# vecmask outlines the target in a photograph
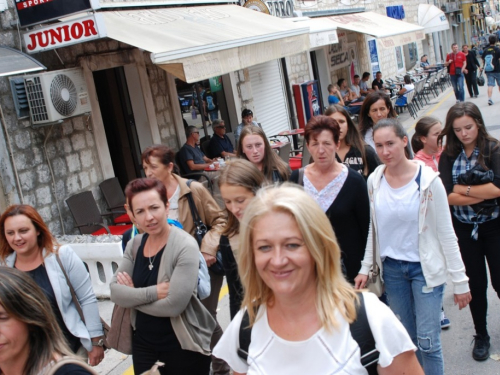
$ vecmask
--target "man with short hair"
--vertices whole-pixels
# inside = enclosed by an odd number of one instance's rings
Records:
[[[488,86],[488,104],[493,106],[492,96],[493,88],[495,85],[495,80],[500,92],[500,48],[496,47],[497,37],[494,35],[489,35],[489,46],[484,49],[482,57],[483,61],[483,69],[486,73]]]
[[[227,157],[235,157],[236,155],[234,151],[234,148],[229,138],[226,134],[226,130],[224,120],[215,119],[212,124],[214,132],[214,134],[210,141],[208,145],[208,156],[214,159],[220,157],[224,158]]]
[[[242,112],[242,121],[237,127],[234,133],[235,138],[236,148],[238,145],[239,139],[241,132],[245,126],[254,125],[254,126],[258,126],[262,128],[260,124],[254,121],[253,120],[253,114],[252,110],[244,108]]]
[[[353,93],[347,85],[347,81],[344,78],[340,78],[337,83],[338,87],[339,87],[341,96],[342,96],[343,100],[349,102],[356,99],[357,98],[355,93]]]
[[[198,171],[202,171],[215,161],[207,157],[206,157],[198,146],[200,136],[199,135],[199,130],[194,126],[188,126],[186,133],[187,138],[186,142],[179,151],[179,159],[180,163],[179,167],[184,174]]]
[[[362,78],[359,84],[360,88],[360,94],[364,96],[368,95],[372,90],[368,87],[368,82],[370,78],[370,73],[368,72],[364,72],[362,76]]]
[[[449,66],[449,70],[450,78],[454,91],[457,103],[465,101],[464,80],[464,74],[467,66],[467,62],[466,57],[464,53],[460,51],[457,43],[452,43],[452,52],[447,55],[445,65]]]
[[[385,91],[384,86],[384,82],[382,79],[382,74],[380,71],[376,71],[376,76],[372,83],[372,89],[375,91]]]
[[[360,83],[361,79],[359,75],[354,75],[353,79],[353,83],[351,86],[351,90],[355,95],[357,99],[361,98],[361,94]]]

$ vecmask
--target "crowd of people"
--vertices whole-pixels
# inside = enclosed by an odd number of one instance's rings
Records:
[[[123,235],[124,258],[110,283],[111,301],[130,312],[134,372],[141,375],[159,361],[165,364],[160,374],[220,375],[257,374],[329,373],[443,375],[445,370],[441,342],[443,318],[443,296],[447,278],[451,279],[455,303],[460,310],[469,305],[475,330],[472,358],[481,362],[489,357],[490,338],[487,327],[487,275],[489,267],[492,286],[500,297],[499,223],[500,219],[500,143],[488,134],[480,111],[473,103],[460,101],[450,108],[443,126],[435,117],[419,118],[411,141],[400,123],[390,99],[383,89],[382,75],[377,73],[371,89],[366,88],[369,76],[358,77],[350,90],[343,79],[331,91],[339,99],[321,115],[311,118],[305,127],[304,144],[313,160],[294,172],[275,152],[261,126],[254,121],[252,111],[245,109],[234,146],[226,135],[224,123],[207,112],[216,134],[208,157],[198,148],[199,133],[195,127],[187,127],[187,141],[177,154],[164,144],[147,147],[141,155],[145,177],[130,181],[125,189],[127,212],[134,226]],[[91,281],[84,264],[68,245],[59,246],[38,212],[30,205],[13,205],[0,216],[0,368],[5,375],[91,374],[104,357],[104,334]],[[223,208],[201,182],[181,177],[180,166],[184,174],[203,170],[219,157],[230,159],[217,177]],[[218,300],[225,275],[228,287],[231,322],[224,333],[217,321]],[[375,264],[386,291],[379,296],[367,292]],[[208,267],[210,293],[200,297],[200,271]],[[360,100],[358,126],[354,123],[344,101]]]

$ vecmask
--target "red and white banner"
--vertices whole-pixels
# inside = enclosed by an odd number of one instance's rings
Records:
[[[107,35],[103,19],[100,14],[95,14],[70,21],[53,24],[47,27],[31,30],[23,35],[26,48],[28,53],[34,53],[63,47],[105,37]]]

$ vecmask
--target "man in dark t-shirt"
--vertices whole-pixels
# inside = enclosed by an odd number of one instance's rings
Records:
[[[382,79],[382,74],[379,70],[377,73],[376,71],[376,76],[372,83],[372,89],[376,91],[380,91],[378,90],[384,91],[384,82]]]
[[[186,142],[179,151],[179,159],[181,171],[185,174],[198,171],[202,171],[210,165],[213,161],[213,160],[205,156],[201,150],[198,146],[199,138],[199,130],[194,126],[188,126],[186,135],[187,139]]]
[[[228,156],[231,157],[236,157],[233,146],[229,138],[226,134],[226,130],[225,125],[223,120],[215,119],[212,124],[214,132],[213,136],[210,140],[208,147],[208,156],[212,158],[217,158],[221,157],[224,158]]]

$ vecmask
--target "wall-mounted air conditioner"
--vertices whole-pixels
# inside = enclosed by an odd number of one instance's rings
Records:
[[[53,123],[67,118],[89,113],[91,110],[87,88],[81,68],[75,68],[28,75],[21,77],[15,77],[15,79],[23,78],[25,92],[19,92],[19,84],[15,86],[17,90],[16,95],[24,97],[28,104],[31,121],[33,125],[41,125]]]
[[[456,21],[456,22],[461,23],[465,22],[464,21],[464,19],[463,14],[457,14]]]

